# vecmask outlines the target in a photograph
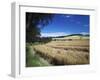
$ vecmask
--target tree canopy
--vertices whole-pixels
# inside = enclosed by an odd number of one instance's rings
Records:
[[[26,42],[30,42],[34,41],[39,37],[40,37],[41,34],[40,33],[42,28],[47,25],[52,21],[54,15],[53,14],[45,13],[33,13],[27,12],[26,15]]]

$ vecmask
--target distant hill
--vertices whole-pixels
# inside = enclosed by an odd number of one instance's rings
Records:
[[[71,35],[59,36],[55,37],[56,38],[62,38],[66,37],[75,36],[85,37],[89,37],[91,35],[87,34],[69,34]],[[53,38],[54,38],[54,37],[53,37]]]
[[[69,34],[71,35],[61,36],[53,37],[51,38],[56,38],[61,39],[59,38],[66,39],[89,39],[89,36],[91,35],[87,34],[86,35],[80,34]]]

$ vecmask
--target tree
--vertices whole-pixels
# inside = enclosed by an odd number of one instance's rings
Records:
[[[44,13],[33,13],[27,12],[26,15],[26,41],[29,42],[36,41],[39,36],[41,35],[40,32],[41,28],[42,28],[47,25],[52,21],[53,15],[54,14]]]

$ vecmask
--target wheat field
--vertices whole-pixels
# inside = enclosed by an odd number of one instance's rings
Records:
[[[64,41],[52,41],[48,43],[44,44],[33,45],[33,47],[32,45],[34,51],[36,51],[36,54],[40,55],[42,57],[46,60],[51,64],[56,65],[70,65],[85,64],[89,64],[89,39],[83,39],[85,40],[80,40]]]

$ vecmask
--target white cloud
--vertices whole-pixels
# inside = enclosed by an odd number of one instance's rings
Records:
[[[52,33],[41,33],[41,37],[54,37],[61,36],[68,35],[68,33],[62,32],[56,32]]]
[[[84,32],[79,33],[85,35],[89,34],[90,33]]]
[[[72,17],[68,15],[65,17],[69,18]]]

